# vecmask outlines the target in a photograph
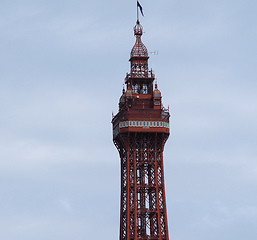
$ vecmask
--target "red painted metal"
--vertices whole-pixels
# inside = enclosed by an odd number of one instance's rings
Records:
[[[120,217],[120,240],[169,240],[168,230],[166,204],[164,181],[163,156],[164,145],[169,136],[169,111],[162,106],[162,101],[161,93],[155,83],[155,89],[153,89],[153,83],[155,77],[152,71],[148,69],[148,60],[149,58],[147,49],[141,40],[143,29],[138,19],[134,31],[136,39],[135,44],[131,51],[130,61],[131,65],[130,73],[125,77],[126,92],[124,88],[119,103],[119,112],[112,118],[113,128],[113,141],[119,152],[121,161],[121,194]]]

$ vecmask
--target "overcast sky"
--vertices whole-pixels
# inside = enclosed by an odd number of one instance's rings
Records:
[[[112,142],[111,115],[116,113],[125,75],[129,70],[129,55],[134,42],[133,30],[136,20],[136,0],[123,1],[41,0],[1,1],[0,14],[0,235],[1,240],[83,240],[87,239],[106,240],[119,239],[120,162],[118,153]],[[143,41],[149,52],[158,51],[159,55],[150,55],[149,65],[155,72],[165,107],[169,105],[171,116],[171,134],[164,151],[166,189],[170,240],[252,240],[257,238],[257,48],[257,0],[219,0],[213,1],[191,0],[140,0],[145,16],[141,21],[144,28]]]

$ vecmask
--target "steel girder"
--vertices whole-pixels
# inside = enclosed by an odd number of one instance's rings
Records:
[[[120,154],[121,162],[121,192],[120,227],[120,240],[144,240],[148,239],[155,240],[169,240],[168,230],[166,206],[164,180],[163,157],[163,151],[164,145],[168,137],[165,133],[136,133],[130,132],[128,133],[119,135],[114,142]]]

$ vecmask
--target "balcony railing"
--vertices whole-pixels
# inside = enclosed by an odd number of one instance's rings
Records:
[[[132,71],[129,73],[127,73],[125,80],[128,80],[130,78],[155,78],[155,74],[151,71],[153,70],[149,71]]]

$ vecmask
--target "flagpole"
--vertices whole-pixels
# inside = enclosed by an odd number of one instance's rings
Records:
[[[139,17],[138,4],[137,5],[137,21],[139,21]]]

